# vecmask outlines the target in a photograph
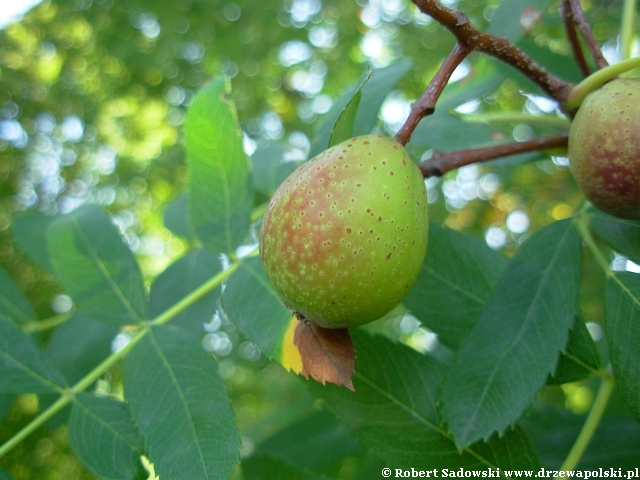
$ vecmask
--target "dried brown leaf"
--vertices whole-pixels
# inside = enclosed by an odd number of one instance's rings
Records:
[[[323,384],[327,382],[345,386],[355,392],[352,381],[352,375],[354,371],[355,359],[355,350],[348,329],[327,329],[306,321],[300,321],[295,329],[294,342],[300,353],[302,361],[302,369],[300,373],[306,378],[310,376]]]

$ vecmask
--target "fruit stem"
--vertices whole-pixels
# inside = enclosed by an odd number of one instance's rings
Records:
[[[581,82],[573,88],[563,105],[569,108],[578,108],[582,103],[588,94],[597,89],[607,82],[619,75],[632,69],[640,67],[640,57],[634,57],[606,67],[600,70],[595,72]]]
[[[565,134],[540,138],[519,142],[513,142],[485,147],[475,148],[449,152],[444,152],[434,151],[431,158],[423,161],[418,164],[425,178],[433,176],[440,176],[449,171],[464,166],[510,155],[532,151],[563,147],[567,147],[568,136]]]
[[[458,42],[454,47],[428,85],[420,99],[412,105],[408,118],[395,136],[396,140],[403,146],[407,144],[413,132],[419,123],[424,117],[433,113],[437,101],[455,69],[467,56],[472,51],[469,47]]]
[[[624,2],[622,19],[621,24],[620,46],[621,54],[621,59],[625,60],[630,58],[633,39],[633,34],[635,11],[636,0],[625,0]]]
[[[142,324],[140,329],[123,348],[111,354],[71,388],[65,390],[61,397],[0,447],[0,459],[48,420],[74,400],[76,394],[86,390],[108,370],[124,357],[138,343],[147,335],[152,326],[165,324],[177,315],[192,305],[206,294],[219,286],[240,267],[242,260],[235,259],[228,268],[219,273],[187,295],[171,307],[153,319]]]
[[[568,455],[560,468],[561,471],[571,471],[575,469],[589,444],[601,420],[614,388],[615,384],[615,378],[611,375],[603,377],[596,397],[583,426],[579,434]]]

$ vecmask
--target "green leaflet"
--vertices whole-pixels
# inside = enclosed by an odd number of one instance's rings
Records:
[[[553,223],[532,235],[518,250],[510,262],[479,317],[477,324],[464,339],[450,368],[457,374],[448,376],[442,392],[443,416],[458,446],[462,447],[490,437],[494,432],[502,433],[519,418],[544,383],[549,373],[554,370],[561,350],[565,347],[576,309],[582,250],[577,232],[570,220]]]
[[[267,277],[259,258],[250,258],[244,260],[240,268],[229,280],[223,293],[222,300],[223,307],[230,320],[256,345],[270,358],[281,359],[282,346],[284,337],[292,317],[292,312],[284,306]]]
[[[188,112],[185,126],[187,161],[190,176],[189,203],[191,223],[203,245],[213,253],[232,254],[242,242],[248,230],[250,213],[253,206],[251,171],[250,161],[243,149],[242,137],[234,105],[227,97],[227,81],[220,79],[213,81],[198,93]]]
[[[479,442],[459,450],[450,434],[444,429],[438,407],[438,399],[447,367],[403,345],[395,344],[381,337],[371,336],[360,330],[353,330],[352,335],[358,355],[353,381],[355,392],[328,384],[324,386],[314,382],[309,385],[313,393],[324,400],[326,407],[332,411],[347,425],[352,427],[354,437],[374,454],[396,468],[411,468],[419,464],[421,469],[436,468],[460,468],[471,469],[508,468],[537,469],[539,465],[536,454],[525,434],[519,429],[510,430],[501,437],[495,435],[487,442]]]
[[[143,448],[142,440],[132,419],[128,406],[124,403],[111,398],[94,396],[86,393],[80,393],[75,397],[69,424],[69,439],[72,446],[82,461],[97,475],[101,477],[115,480],[136,479],[145,471],[140,461]]]
[[[618,390],[622,398],[633,415],[640,421],[640,275],[626,272],[616,272],[608,276],[606,287],[605,307],[606,317],[605,330],[614,374],[616,378]]]
[[[429,235],[427,255],[417,279],[403,303],[425,326],[438,334],[439,340],[451,348],[457,349],[464,338],[473,327],[484,305],[508,262],[505,257],[488,247],[486,243],[470,235],[463,234],[440,226],[432,222],[429,227]]]
[[[37,345],[33,339],[23,332],[12,322],[0,315],[0,364],[2,368],[2,375],[0,375],[0,393],[26,393],[57,392],[67,386],[66,380],[56,368],[49,356]]]
[[[148,304],[142,273],[130,249],[123,241],[118,231],[104,211],[96,205],[84,205],[71,213],[57,218],[51,225],[48,232],[48,246],[50,255],[58,276],[68,293],[82,310],[94,319],[110,324],[121,325],[138,323],[148,317]]]
[[[126,360],[123,378],[125,396],[144,442],[150,461],[154,464],[157,475],[167,478],[197,478],[202,480],[227,478],[238,461],[240,439],[224,382],[220,378],[215,360],[202,347],[198,338],[185,330],[168,325],[152,328],[148,335],[133,349]]]
[[[0,313],[17,324],[23,324],[36,320],[36,314],[28,300],[19,288],[13,281],[9,275],[0,266]]]

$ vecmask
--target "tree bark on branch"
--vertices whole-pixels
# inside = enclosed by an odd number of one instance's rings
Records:
[[[505,38],[499,37],[482,32],[472,25],[465,13],[446,7],[436,0],[412,0],[415,5],[424,13],[432,17],[451,32],[456,38],[458,42],[469,47],[474,51],[482,52],[497,58],[519,70],[538,85],[544,91],[561,104],[566,99],[572,87],[572,83],[564,81],[552,74]]]
[[[449,171],[464,166],[510,155],[532,151],[554,148],[567,147],[568,135],[557,135],[518,142],[513,142],[485,147],[480,147],[450,152],[444,152],[434,151],[431,158],[423,161],[418,164],[425,178],[433,176],[440,176]]]

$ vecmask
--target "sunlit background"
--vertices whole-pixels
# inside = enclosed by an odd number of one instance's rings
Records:
[[[12,1],[6,1],[0,4],[0,28],[3,28],[11,22],[19,20],[24,13],[42,1],[43,0],[16,0]]]

